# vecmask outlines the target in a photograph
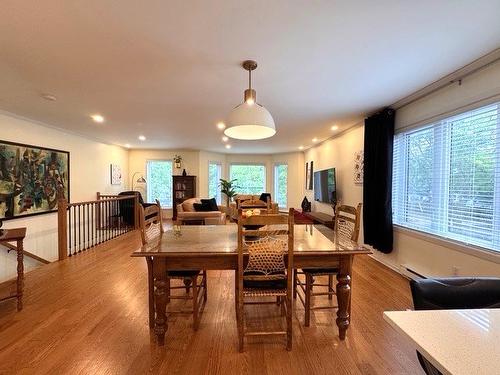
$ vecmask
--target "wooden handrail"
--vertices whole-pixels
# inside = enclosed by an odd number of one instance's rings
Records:
[[[136,194],[110,197],[97,193],[97,199],[89,201],[69,203],[65,200],[58,201],[58,251],[59,261],[110,240],[139,227],[139,196]],[[121,203],[127,201],[125,205]]]
[[[51,262],[32,253],[25,250],[23,250],[23,254],[33,259],[42,263],[47,264],[51,263]],[[0,246],[1,245],[7,248],[7,252],[13,251],[17,251],[17,247],[14,245],[7,242],[0,242]]]
[[[116,201],[121,200],[130,199],[135,197],[135,195],[128,195],[124,196],[115,196],[111,198],[101,199],[89,201],[79,202],[67,203],[67,207],[81,206],[82,205],[89,204],[93,204],[105,201]],[[103,197],[102,194],[101,197]]]

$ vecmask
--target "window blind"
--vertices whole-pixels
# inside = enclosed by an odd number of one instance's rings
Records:
[[[414,129],[396,134],[394,142],[393,185],[393,222],[401,226],[422,231],[465,243],[500,251],[500,136],[499,103],[490,105],[466,112]]]

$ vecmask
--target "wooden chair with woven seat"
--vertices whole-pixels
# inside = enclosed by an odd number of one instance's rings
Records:
[[[238,267],[236,275],[236,311],[240,353],[244,348],[244,336],[282,335],[286,336],[286,350],[292,350],[292,313],[293,271],[293,246],[294,242],[293,221],[293,209],[287,214],[264,214],[244,217],[240,208],[238,214]],[[286,331],[248,331],[245,325],[245,317],[244,306],[250,304],[277,304],[281,307],[281,314],[286,316]],[[276,301],[256,301],[252,299],[262,297],[276,297]],[[285,266],[285,255],[288,260]]]
[[[167,273],[167,304],[173,299],[193,300],[192,310],[172,310],[168,311],[169,314],[176,313],[193,313],[193,327],[196,331],[199,326],[199,318],[202,305],[202,298],[205,303],[207,299],[207,282],[206,271],[196,270],[169,270]],[[161,214],[160,202],[156,200],[156,204],[145,208],[140,205],[140,225],[143,245],[156,241],[160,240],[164,231]],[[152,276],[148,280],[149,314],[149,324],[152,329],[154,326],[154,281]],[[171,279],[178,279],[183,281],[185,285],[171,286]],[[171,290],[183,289],[187,292],[183,295],[171,295]],[[152,275],[152,259],[147,257],[148,274]]]
[[[327,295],[330,301],[336,293],[334,286],[334,276],[339,272],[338,268],[307,268],[295,272],[294,277],[294,298],[298,297],[304,306],[305,312],[304,324],[307,328],[310,324],[310,318],[311,310],[330,309],[335,309],[339,306],[325,305],[312,305],[312,298],[316,296],[322,296]],[[362,204],[360,203],[355,207],[344,205],[337,205],[336,210],[334,232],[338,241],[346,240],[358,242]],[[328,276],[328,283],[315,282],[315,277]],[[327,291],[317,292],[312,291],[314,287],[326,287]],[[300,275],[305,275],[305,281],[301,280]],[[296,291],[299,287],[302,293]]]

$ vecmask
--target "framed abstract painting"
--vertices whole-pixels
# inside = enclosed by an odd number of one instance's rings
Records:
[[[70,200],[70,191],[69,187],[70,177],[70,152],[36,146],[5,141],[0,141],[0,219],[5,220],[48,213],[56,211],[58,200],[63,199]]]

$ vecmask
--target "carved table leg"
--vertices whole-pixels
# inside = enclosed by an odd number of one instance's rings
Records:
[[[23,299],[24,279],[24,275],[23,252],[23,241],[18,239],[17,244],[17,263],[18,261],[17,268],[17,311],[21,311],[23,307]]]
[[[346,331],[350,323],[350,312],[349,310],[351,294],[351,279],[352,259],[352,255],[343,255],[340,260],[340,269],[337,275],[338,282],[336,288],[338,303],[338,307],[336,323],[339,329],[339,336],[341,340],[344,340],[346,335]]]
[[[154,284],[155,290],[154,294],[155,314],[155,322],[154,331],[156,335],[158,345],[163,346],[165,342],[165,336],[168,326],[166,313],[167,291],[166,293],[167,283],[166,260],[160,257],[153,257],[153,266]]]

